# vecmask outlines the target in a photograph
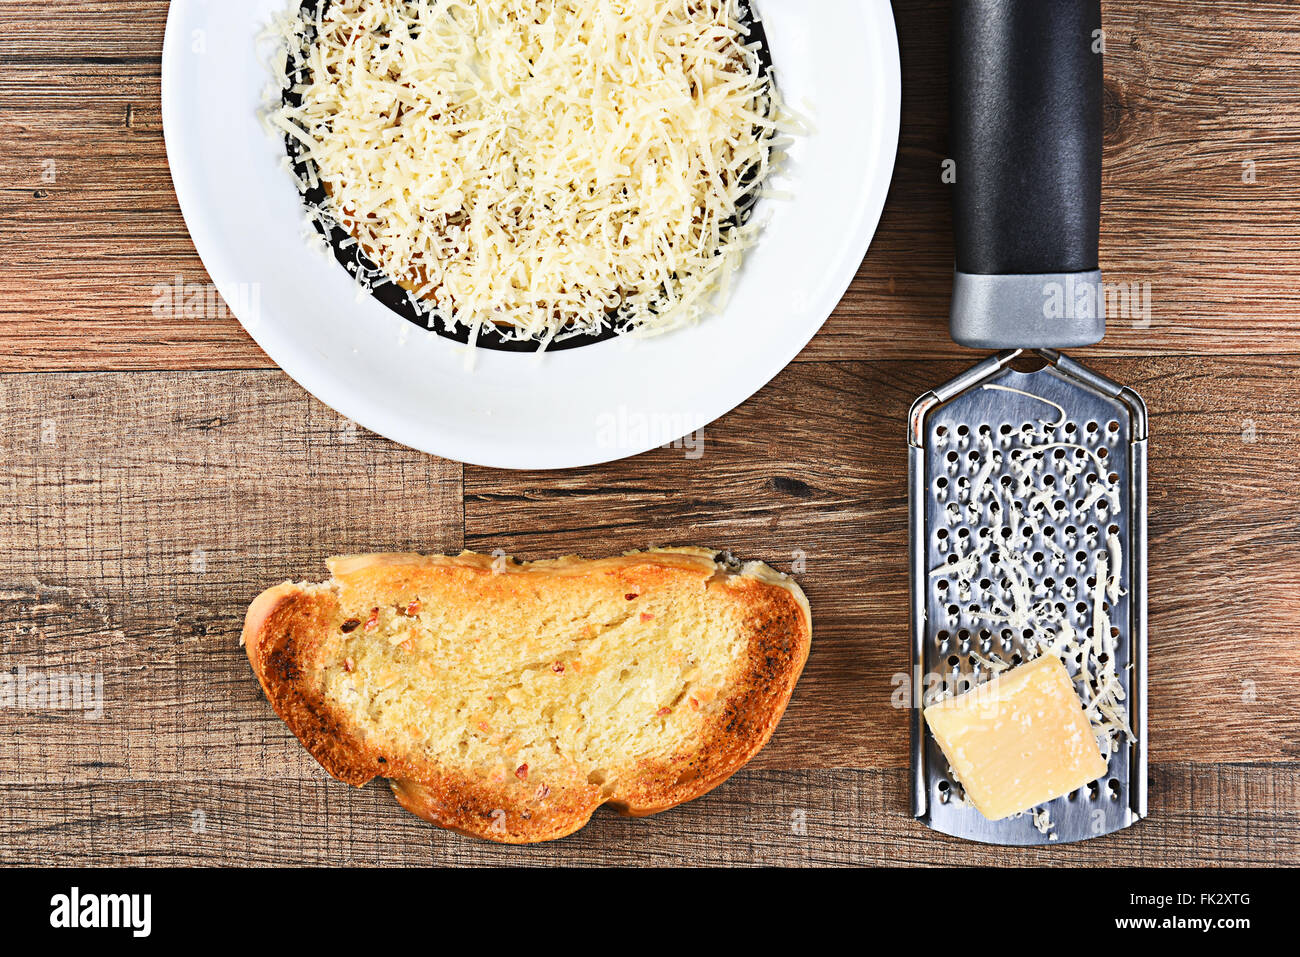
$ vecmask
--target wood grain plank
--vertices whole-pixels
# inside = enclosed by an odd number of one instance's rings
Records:
[[[312,399],[278,373],[28,375],[0,377],[0,405],[5,421],[0,450],[0,661],[11,674],[22,667],[38,681],[58,673],[102,675],[103,716],[35,708],[8,714],[0,731],[0,781],[37,783],[54,781],[299,774],[312,763],[267,706],[237,641],[244,608],[261,589],[288,578],[321,580],[329,554],[419,547],[457,551],[461,544],[460,467],[389,443],[353,426]]]
[[[895,699],[895,687],[908,668],[906,445],[903,426],[912,399],[962,370],[960,363],[878,362],[796,365],[782,374],[754,400],[703,431],[703,457],[691,460],[682,449],[662,449],[622,464],[551,474],[504,473],[470,467],[465,472],[466,547],[536,559],[570,553],[609,554],[650,545],[693,544],[722,548],[790,572],[799,561],[815,619],[814,647],[799,689],[773,741],[755,760],[758,767],[904,767],[908,760],[907,717]],[[1300,623],[1300,545],[1296,517],[1300,480],[1292,466],[1300,455],[1300,360],[1180,359],[1101,360],[1097,370],[1137,387],[1153,410],[1150,474],[1151,759],[1166,761],[1285,761],[1300,758],[1300,661],[1292,648]]]
[[[159,368],[269,366],[270,362],[250,340],[217,295],[205,298],[202,313],[179,317],[156,309],[160,294],[177,281],[205,288],[210,281],[190,240],[173,191],[162,136],[157,63],[78,63],[63,65],[21,62],[0,67],[0,238],[7,264],[0,282],[6,358],[0,361],[0,370],[100,368]]]
[[[107,59],[118,61],[155,61],[159,55],[169,4],[166,0],[113,0],[112,4],[92,0],[5,0],[0,6],[0,63],[28,60],[43,62],[82,62]]]
[[[0,851],[0,864],[297,866],[492,865],[682,866],[1007,865],[1098,866],[1247,866],[1300,864],[1300,765],[1248,766],[1171,764],[1152,768],[1152,817],[1124,832],[1080,844],[1025,849],[980,847],[923,829],[907,814],[907,778],[903,771],[744,771],[704,798],[651,818],[632,820],[600,809],[586,829],[562,841],[528,847],[502,847],[433,828],[401,810],[382,784],[355,790],[324,778],[239,782],[198,780],[175,783],[140,782],[40,786],[0,785],[0,827],[7,837]]]
[[[0,233],[7,266],[0,278],[0,315],[4,316],[0,371],[105,369],[264,368],[271,363],[222,309],[193,322],[154,315],[155,287],[180,275],[192,283],[207,282],[176,207],[161,137],[159,65],[166,0],[139,0],[111,5],[82,0],[0,4]],[[1300,26],[1290,0],[1220,3],[1211,10],[1177,0],[1112,1],[1104,4],[1107,29],[1106,171],[1102,259],[1112,281],[1138,284],[1140,305],[1149,287],[1151,313],[1115,317],[1099,354],[1231,354],[1245,341],[1255,353],[1298,353],[1300,246],[1292,226],[1300,215],[1300,189],[1293,174],[1300,156],[1300,109],[1291,93],[1300,57]],[[946,4],[938,0],[899,0],[895,4],[905,73],[903,129],[895,180],[880,232],[849,293],[801,360],[948,357],[960,354],[945,333],[952,258],[948,189],[938,177],[946,149]],[[55,162],[55,182],[44,182],[49,161]]]

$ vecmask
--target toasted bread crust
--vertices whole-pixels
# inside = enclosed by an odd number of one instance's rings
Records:
[[[751,565],[738,572],[719,566],[713,551],[685,549],[649,552],[590,562],[572,558],[521,565],[469,553],[454,557],[403,554],[343,557],[328,563],[335,579],[323,586],[283,584],[265,591],[249,607],[242,638],[253,668],[274,710],[330,775],[358,787],[377,777],[388,778],[396,798],[406,809],[443,828],[503,843],[531,843],[564,837],[583,827],[602,803],[628,816],[647,816],[696,798],[724,782],[766,744],[784,713],[811,647],[811,614],[799,586],[763,565]],[[642,763],[610,784],[587,781],[538,795],[513,780],[502,784],[479,780],[423,761],[416,765],[376,747],[329,705],[311,667],[327,631],[338,627],[341,594],[353,589],[375,604],[397,600],[430,575],[469,573],[472,588],[537,588],[553,577],[614,575],[619,588],[664,588],[684,573],[705,578],[708,588],[726,586],[725,599],[743,604],[749,641],[739,678],[729,687],[723,706],[709,717],[692,747],[667,759]]]
[[[320,689],[312,686],[304,667],[315,651],[321,635],[337,615],[337,596],[286,583],[263,592],[250,607],[241,637],[253,668],[274,710],[329,773],[343,782],[360,787],[384,771],[382,756],[374,752],[327,707]]]

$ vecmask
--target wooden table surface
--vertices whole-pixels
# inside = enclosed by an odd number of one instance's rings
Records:
[[[908,669],[904,415],[912,399],[977,358],[949,343],[945,323],[952,257],[947,189],[938,177],[946,143],[946,4],[933,0],[895,2],[904,70],[903,130],[894,185],[877,238],[849,293],[813,344],[761,394],[707,429],[701,459],[668,448],[618,464],[553,474],[503,473],[429,458],[351,426],[284,376],[219,307],[190,320],[155,316],[159,285],[209,282],[187,234],[168,175],[158,101],[166,0],[0,0],[0,443],[0,658],[6,668],[103,674],[104,717],[11,710],[0,715],[0,862],[118,864],[477,863],[1300,864],[1300,98],[1300,2],[1107,2],[1106,135],[1102,262],[1110,280],[1149,284],[1151,315],[1115,319],[1104,345],[1076,353],[1105,374],[1136,386],[1151,407],[1150,819],[1124,833],[1079,845],[1019,850],[978,847],[928,832],[909,818],[907,712],[892,706],[893,676]],[[601,811],[580,834],[552,845],[510,850],[446,833],[405,814],[379,784],[355,791],[326,777],[270,711],[236,642],[245,603],[269,582],[320,577],[325,556],[365,550],[505,550],[524,559],[688,542],[719,546],[800,574],[817,616],[814,649],[790,710],[768,748],[743,772],[704,799],[639,822]]]

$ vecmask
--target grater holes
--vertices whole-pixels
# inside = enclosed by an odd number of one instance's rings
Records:
[[[945,440],[931,449],[930,505],[935,511],[929,539],[932,570],[942,569],[943,578],[931,577],[929,667],[946,676],[943,683],[962,681],[974,686],[1055,646],[1060,635],[1080,642],[1095,613],[1091,595],[1083,594],[1081,580],[1089,576],[1092,557],[1105,547],[1105,536],[1118,511],[1103,511],[1108,497],[1112,506],[1118,501],[1102,485],[1112,463],[1096,453],[1099,447],[1111,442],[1111,451],[1122,452],[1109,436],[1105,412],[1052,425],[1013,418],[990,423],[977,413],[963,422],[956,415],[930,427]],[[1077,681],[1095,658],[1076,644],[1062,654]],[[954,799],[962,794],[959,782],[951,779]],[[1022,436],[1043,448],[1021,447]],[[1020,609],[1036,609],[1027,622]],[[1023,597],[1008,602],[1013,592]]]

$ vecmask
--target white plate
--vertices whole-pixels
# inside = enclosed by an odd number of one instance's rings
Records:
[[[750,252],[725,310],[685,330],[646,341],[609,341],[543,357],[478,350],[471,372],[463,346],[421,330],[368,296],[360,299],[346,270],[305,242],[305,217],[295,185],[282,167],[283,143],[265,132],[257,113],[270,80],[255,41],[272,16],[297,0],[172,0],[163,55],[162,104],[167,151],[178,198],[197,250],[217,288],[253,338],[298,383],[338,412],[377,433],[420,450],[467,463],[506,468],[571,468],[635,455],[692,433],[755,394],[799,353],[834,309],[856,273],[876,229],[892,174],[899,128],[900,70],[895,29],[889,0],[759,0],[782,93],[816,128],[793,148],[788,170],[772,187],[793,194],[793,199],[764,199],[757,214],[768,222],[759,245]]]

